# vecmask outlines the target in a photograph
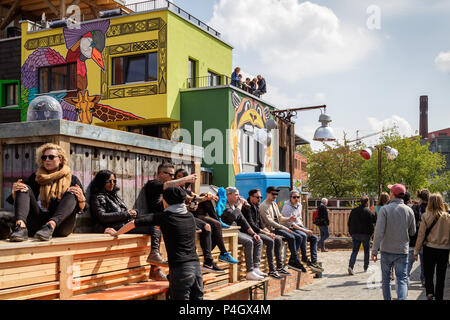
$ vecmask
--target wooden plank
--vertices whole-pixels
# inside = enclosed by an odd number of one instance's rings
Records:
[[[13,156],[14,146],[8,145],[4,145],[3,148],[3,171],[2,169],[3,175],[3,199],[7,200],[7,197],[11,194],[12,190],[13,176]],[[5,209],[12,212],[13,206],[5,201],[3,203]]]
[[[58,274],[58,263],[49,263],[47,264],[40,264],[29,266],[25,266],[21,267],[0,269],[0,276],[2,280],[14,279],[18,277],[23,278],[30,278],[37,277],[41,275]]]
[[[6,199],[3,194],[3,183],[4,185],[3,176],[3,156],[4,158],[3,151],[3,143],[1,139],[0,140],[0,207],[4,208],[4,203]]]
[[[235,284],[231,284],[228,286],[224,288],[222,288],[218,290],[214,290],[211,292],[204,295],[204,300],[218,300],[222,298],[226,297],[230,295],[250,288],[265,281],[269,281],[267,277],[265,280],[257,281],[252,281],[246,280]]]
[[[197,178],[194,184],[194,191],[196,194],[200,194],[201,173],[201,162],[195,162],[194,165],[194,172],[197,176]]]
[[[59,285],[58,281],[49,282],[22,287],[0,290],[0,300],[8,300],[12,299],[17,300],[22,300],[35,298],[43,296],[47,296],[53,294],[59,294]]]
[[[73,296],[73,274],[74,270],[73,265],[73,255],[68,255],[59,257],[59,285],[60,283],[59,290],[59,299],[65,299],[69,298]]]

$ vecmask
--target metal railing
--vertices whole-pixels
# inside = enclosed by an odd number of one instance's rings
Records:
[[[219,38],[221,34],[217,31],[179,7],[171,2],[166,0],[149,0],[126,5],[127,8],[135,12],[138,12],[166,8],[171,11],[188,20],[202,29],[215,36]]]
[[[186,88],[198,88],[213,87],[218,86],[227,85],[231,84],[231,78],[225,75],[217,75],[215,76],[207,76],[191,78],[187,78],[186,84]]]

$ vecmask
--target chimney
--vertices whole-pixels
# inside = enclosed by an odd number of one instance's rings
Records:
[[[428,137],[428,96],[420,96],[420,110],[419,131],[420,136],[421,134],[422,139],[427,139]]]

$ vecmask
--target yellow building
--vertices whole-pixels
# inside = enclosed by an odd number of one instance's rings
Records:
[[[200,81],[211,81],[220,82],[224,75],[230,74],[232,69],[232,47],[220,39],[217,32],[171,3],[164,1],[160,8],[81,22],[79,25],[70,23],[60,27],[54,25],[44,29],[29,21],[22,21],[22,69],[21,90],[24,103],[30,103],[38,94],[50,94],[62,102],[64,118],[129,131],[166,138],[170,138],[171,133],[180,124],[180,89],[197,86]]]

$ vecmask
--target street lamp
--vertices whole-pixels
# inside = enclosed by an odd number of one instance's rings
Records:
[[[316,130],[314,134],[313,140],[316,141],[326,142],[327,141],[335,141],[336,139],[334,133],[332,129],[328,124],[332,121],[330,116],[326,112],[326,105],[322,105],[318,106],[306,107],[281,110],[275,110],[270,112],[283,120],[294,123],[290,118],[296,118],[297,114],[297,111],[303,111],[315,109],[324,109],[320,116],[318,121],[323,124],[318,128]]]
[[[378,197],[380,196],[382,188],[381,178],[382,174],[382,151],[384,150],[389,161],[390,160],[394,160],[398,155],[398,150],[395,149],[389,146],[376,145],[375,147],[369,147],[365,149],[360,151],[360,155],[366,160],[370,159],[375,149],[377,149],[378,153],[378,167],[377,171],[378,193]]]

